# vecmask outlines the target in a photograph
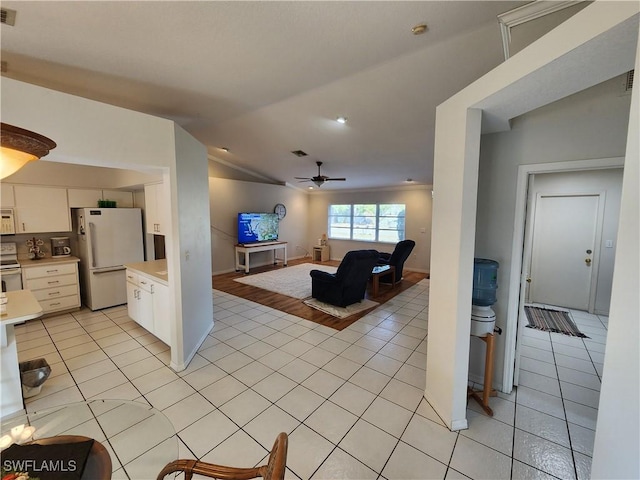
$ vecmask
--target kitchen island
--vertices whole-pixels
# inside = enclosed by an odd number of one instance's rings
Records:
[[[171,328],[172,316],[170,312],[170,303],[168,282],[167,261],[164,259],[126,264],[127,296],[128,316],[167,345],[171,346]]]
[[[40,317],[43,313],[42,307],[34,295],[30,290],[19,290],[5,293],[7,299],[6,312],[0,318],[1,324],[0,337],[1,369],[1,392],[0,417],[3,418],[23,409],[23,401],[16,341],[14,328],[14,324]]]

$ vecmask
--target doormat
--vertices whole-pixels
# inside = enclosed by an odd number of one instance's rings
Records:
[[[589,338],[588,336],[582,333],[571,319],[569,313],[564,311],[529,306],[525,306],[525,311],[529,325],[526,327],[537,329],[542,331],[546,331],[563,334],[576,337]]]

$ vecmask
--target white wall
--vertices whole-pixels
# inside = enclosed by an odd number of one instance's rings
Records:
[[[250,182],[219,178],[209,178],[209,192],[212,260],[214,274],[235,271],[235,253],[234,246],[237,242],[237,215],[241,212],[272,212],[276,204],[281,203],[287,207],[287,216],[279,223],[279,239],[288,242],[288,258],[304,257],[307,250],[307,226],[311,218],[308,212],[308,196],[305,192],[286,186]],[[272,262],[272,252],[259,252],[251,255],[251,265],[258,266]]]
[[[617,478],[640,479],[640,431],[640,325],[638,313],[640,309],[640,212],[640,141],[638,137],[640,130],[640,93],[637,85],[633,88],[625,163],[625,172],[623,182],[620,220],[608,333],[591,472],[591,478]],[[640,71],[640,35],[637,44],[635,71]]]
[[[168,261],[175,270],[175,277],[181,279],[181,286],[171,300],[176,303],[174,310],[181,312],[182,326],[175,331],[177,352],[172,351],[172,369],[184,370],[213,326],[213,302],[211,284],[211,240],[209,224],[210,215],[206,159],[206,148],[180,127],[175,124],[176,160],[170,175],[165,176],[164,185],[170,187],[171,233],[165,237]]]
[[[327,191],[311,194],[309,202],[309,219],[308,242],[306,248],[311,249],[322,235],[328,233],[328,209],[331,204],[382,203],[397,203],[406,205],[405,216],[405,238],[416,241],[416,246],[405,264],[405,269],[428,273],[429,269],[431,248],[431,210],[432,196],[430,187],[402,187],[404,188],[351,192]],[[362,249],[373,249],[385,252],[392,252],[395,244],[375,242],[367,242],[336,240],[329,239],[328,243],[331,248],[331,259],[341,260],[348,251]]]
[[[498,336],[495,343],[494,384],[497,388],[509,390],[512,385],[502,385],[503,365],[508,324],[507,313],[509,291],[508,282],[512,261],[511,255],[514,236],[513,228],[516,212],[516,181],[519,165],[561,162],[594,158],[624,157],[630,100],[630,95],[620,96],[620,77],[608,81],[513,119],[511,131],[482,136],[478,184],[478,208],[476,226],[475,256],[499,261],[497,303],[492,307],[496,314],[496,325],[502,328],[505,334]],[[470,375],[475,381],[483,376],[484,349],[478,342],[471,342]],[[600,305],[605,301],[605,297],[600,296]],[[611,268],[611,260],[605,268]]]

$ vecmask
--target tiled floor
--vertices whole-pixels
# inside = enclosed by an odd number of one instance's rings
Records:
[[[20,360],[45,357],[54,371],[39,395],[27,401],[28,411],[90,398],[116,398],[145,401],[159,409],[173,422],[179,437],[180,455],[219,463],[248,466],[262,462],[279,431],[290,434],[287,478],[315,479],[532,478],[588,478],[590,466],[606,334],[606,319],[579,312],[572,312],[579,326],[592,339],[584,340],[525,329],[522,353],[521,386],[514,393],[490,399],[496,416],[488,418],[474,402],[469,403],[469,430],[450,433],[423,397],[425,379],[428,285],[428,279],[404,292],[341,332],[214,290],[215,327],[186,371],[177,374],[167,367],[170,358],[167,347],[128,319],[125,306],[93,313],[87,310],[31,322],[16,328]],[[127,478],[120,469],[113,478]]]

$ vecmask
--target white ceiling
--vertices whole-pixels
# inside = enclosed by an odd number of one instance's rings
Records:
[[[355,189],[403,185],[409,177],[419,184],[432,184],[435,107],[503,61],[497,15],[528,1],[364,1],[256,2],[234,1],[44,2],[2,1],[2,7],[17,10],[16,26],[1,26],[2,60],[8,62],[5,76],[174,120],[207,146],[212,157],[271,180],[306,187],[293,178],[317,175],[316,159],[324,162],[323,175],[348,178],[346,182],[327,182],[321,189]],[[422,36],[411,35],[411,27],[426,21],[429,30]],[[300,159],[289,152],[302,149],[310,155]],[[334,121],[340,114],[349,118],[345,126]],[[217,147],[229,147],[228,154]]]

